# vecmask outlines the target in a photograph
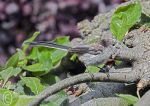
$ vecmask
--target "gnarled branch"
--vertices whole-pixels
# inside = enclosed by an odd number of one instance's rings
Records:
[[[28,105],[31,106],[36,106],[38,105],[46,98],[57,92],[58,92],[63,89],[72,85],[73,85],[85,82],[101,81],[110,82],[110,81],[113,82],[123,82],[128,83],[136,81],[138,79],[131,73],[111,73],[107,74],[103,73],[85,73],[83,74],[78,75],[68,78],[67,78],[53,85],[48,87],[42,92],[38,95],[37,95],[35,100]],[[128,71],[126,69],[125,67],[125,69],[119,69],[118,71],[120,70],[120,72],[124,70]]]

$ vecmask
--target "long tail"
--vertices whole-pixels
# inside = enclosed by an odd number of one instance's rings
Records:
[[[57,44],[53,42],[39,41],[35,42],[26,42],[26,44],[28,44],[32,46],[39,46],[43,47],[54,48],[63,50],[74,53],[87,53],[89,51],[89,47],[84,47],[86,46],[82,47],[78,46],[79,47],[72,47],[74,48],[71,47],[58,44]]]
[[[66,46],[65,46],[51,42],[41,41],[37,41],[35,42],[26,42],[26,44],[28,44],[32,46],[38,46],[50,48],[55,48],[63,50],[68,51],[70,47]]]

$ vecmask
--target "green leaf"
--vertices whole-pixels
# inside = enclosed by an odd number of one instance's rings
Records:
[[[35,98],[35,96],[20,95],[18,93],[5,89],[0,89],[0,106],[27,106],[31,101],[31,100]]]
[[[5,88],[9,89],[10,90],[14,90],[16,88],[16,84],[11,82],[12,81],[7,81],[6,85],[5,83]]]
[[[134,96],[127,94],[118,94],[116,95],[122,98],[127,101],[129,105],[134,105],[138,100],[138,98]]]
[[[54,97],[49,100],[48,99],[48,103],[44,103],[39,106],[66,106],[67,104],[66,105],[62,103],[67,99],[67,94],[63,91],[61,91],[59,92],[58,93],[54,95]]]
[[[101,69],[95,66],[88,66],[86,70],[88,71],[86,72],[95,73],[101,71],[99,70]]]
[[[42,84],[44,84],[46,86],[54,84],[58,82],[59,81],[61,80],[57,77],[59,76],[51,75],[51,73],[48,73],[40,77],[42,82]]]
[[[0,106],[17,106],[15,105],[19,97],[20,96],[16,93],[12,91],[5,89],[0,89]]]
[[[38,31],[34,33],[32,37],[24,41],[22,45],[23,51],[24,53],[26,51],[29,46],[29,45],[26,44],[26,42],[31,42],[35,40],[40,33],[39,31]]]
[[[27,106],[34,98],[35,100],[35,96],[30,96],[24,95],[20,95],[18,99],[16,104],[14,105],[17,106]]]
[[[76,61],[76,60],[78,56],[77,54],[73,54],[70,59],[72,61]]]
[[[67,51],[57,50],[55,50],[55,51],[51,53],[51,57],[53,65],[57,64],[67,53]]]
[[[43,74],[48,72],[52,67],[52,62],[50,54],[48,51],[44,51],[39,53],[38,52],[37,57],[39,62],[28,66],[24,66],[23,69],[33,72],[43,72]]]
[[[1,72],[4,68],[5,70],[5,66],[1,65],[0,66],[0,70]]]
[[[42,85],[40,81],[41,80],[35,77],[23,77],[20,79],[24,82],[27,87],[29,87],[34,94],[38,94],[42,91],[44,90],[45,86]]]
[[[43,65],[39,63],[37,63],[32,65],[26,66],[21,67],[25,70],[32,72],[38,72],[42,71],[43,73]]]
[[[51,70],[53,66],[52,64],[52,60],[50,54],[50,52],[48,51],[44,51],[46,52],[42,52],[38,55],[39,63],[42,64],[42,68],[44,72],[45,71],[46,74],[49,70]]]
[[[25,54],[21,49],[17,49],[17,51],[19,55],[19,61],[17,66],[20,67],[25,66],[27,63],[27,59]]]
[[[56,65],[67,53],[67,51],[64,51],[62,50],[57,49],[51,52],[51,57],[53,65]],[[53,41],[58,44],[67,45],[69,42],[69,37],[65,36],[61,37],[58,37]]]
[[[24,87],[25,83],[21,80],[17,82],[16,86],[17,87],[13,90],[19,94],[25,95],[23,94],[25,94]]]
[[[125,6],[122,6],[117,9],[114,13],[111,19],[110,28],[110,29],[112,33],[117,39],[121,41],[130,28],[138,21],[141,15],[141,6],[139,2],[134,2],[136,3],[131,3]]]
[[[14,67],[18,66],[19,67],[25,66],[27,64],[27,60],[25,54],[21,49],[17,49],[17,51],[6,63],[5,68]]]
[[[38,59],[38,54],[40,53],[38,47],[33,47],[30,53],[27,57],[29,59],[34,60]]]
[[[18,52],[16,53],[12,56],[10,58],[6,63],[5,68],[12,67],[16,67],[18,63],[19,59],[19,55]]]
[[[119,65],[123,62],[119,60],[115,60],[115,64],[118,65]]]
[[[68,36],[64,36],[62,37],[57,37],[54,41],[55,43],[60,44],[68,44],[69,42],[69,37]]]
[[[4,84],[2,85],[5,85],[9,78],[13,76],[17,76],[22,70],[20,68],[16,68],[10,67],[0,72],[0,75],[4,81]]]

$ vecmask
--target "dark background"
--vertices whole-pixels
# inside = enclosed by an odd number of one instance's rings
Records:
[[[90,20],[97,14],[106,12],[110,10],[117,5],[122,2],[124,2],[124,0],[0,0],[0,64],[4,64],[6,62],[7,58],[15,52],[16,48],[21,46],[22,42],[27,38],[31,36],[31,34],[35,32],[36,31],[41,31],[41,35],[37,38],[40,40],[51,40],[57,36],[70,36],[71,39],[75,37],[80,37],[79,33],[76,27],[76,23],[84,19],[88,19]]]

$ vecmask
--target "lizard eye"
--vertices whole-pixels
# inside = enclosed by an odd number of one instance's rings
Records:
[[[125,37],[123,41],[123,43],[129,47],[130,48],[134,47],[133,46],[134,36],[133,34],[130,34],[126,36]]]

